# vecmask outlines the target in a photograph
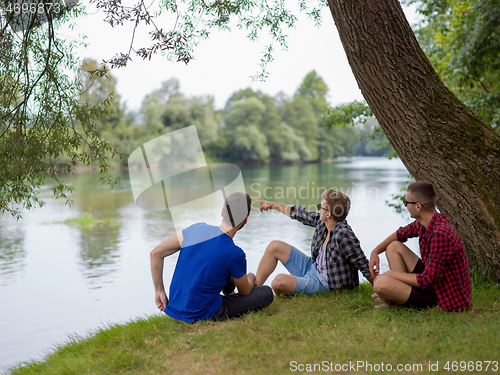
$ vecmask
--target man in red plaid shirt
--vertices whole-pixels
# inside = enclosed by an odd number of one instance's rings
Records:
[[[372,251],[369,265],[370,271],[375,278],[374,283],[374,300],[381,300],[384,304],[376,307],[400,305],[410,307],[422,308],[437,305],[446,311],[465,310],[470,306],[471,298],[471,285],[468,260],[462,243],[457,232],[445,216],[437,212],[435,207],[436,197],[436,190],[432,184],[424,181],[418,181],[408,186],[406,195],[403,201],[412,218],[416,219],[413,223],[398,229]],[[402,243],[408,239],[418,236],[422,260]],[[379,275],[379,254],[385,251],[388,259],[390,270]]]

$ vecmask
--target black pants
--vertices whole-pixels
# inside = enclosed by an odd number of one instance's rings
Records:
[[[420,309],[436,306],[438,302],[437,297],[433,290],[424,290],[418,287],[412,286],[411,293],[407,301],[402,306]],[[425,265],[420,258],[411,274],[419,274],[423,273],[425,269]]]
[[[239,317],[249,312],[262,309],[270,305],[274,298],[272,289],[268,286],[258,286],[253,288],[250,294],[243,296],[239,294],[227,295],[221,296],[223,300],[221,306],[214,316],[210,319],[215,320],[225,320]],[[224,288],[223,293],[229,293],[234,290],[234,280],[232,286],[228,285]],[[232,277],[228,283],[229,285],[232,281]]]

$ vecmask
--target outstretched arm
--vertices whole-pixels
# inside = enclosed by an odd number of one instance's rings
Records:
[[[264,200],[253,200],[261,205],[259,207],[260,212],[264,211],[268,211],[268,209],[274,209],[290,217],[290,213],[291,205],[287,205],[273,202],[269,202]]]
[[[398,241],[398,236],[397,238],[396,232],[394,232],[375,248],[372,252],[370,257],[369,266],[370,272],[372,277],[376,277],[380,273],[379,256],[382,252],[384,252],[389,244],[395,241]]]
[[[164,258],[171,255],[180,250],[183,240],[182,232],[179,232],[161,243],[150,253],[151,272],[155,291],[155,301],[158,308],[163,311],[166,307],[168,303],[168,299],[165,292],[163,281],[163,264]]]

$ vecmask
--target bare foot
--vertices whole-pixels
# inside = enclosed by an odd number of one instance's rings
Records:
[[[383,304],[375,306],[375,309],[384,309],[398,308],[402,307],[396,304],[383,303]]]

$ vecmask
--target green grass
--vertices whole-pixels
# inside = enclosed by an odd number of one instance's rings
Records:
[[[79,217],[71,218],[64,221],[65,224],[76,226],[82,229],[92,229],[97,226],[115,227],[120,227],[122,224],[122,222],[115,220],[111,218],[104,218],[98,219],[91,213],[86,213]]]
[[[466,313],[447,313],[436,307],[422,311],[399,309],[376,310],[371,298],[372,286],[363,284],[357,290],[289,298],[284,297],[276,298],[272,305],[261,312],[253,313],[242,318],[224,322],[202,322],[187,324],[176,321],[164,315],[138,319],[128,324],[111,326],[94,333],[85,338],[78,338],[59,348],[40,362],[25,363],[13,370],[14,374],[265,374],[311,373],[307,371],[299,371],[299,365],[324,366],[322,373],[351,373],[360,374],[385,372],[358,368],[354,371],[335,371],[335,366],[363,361],[372,365],[391,364],[396,369],[396,365],[422,365],[422,370],[393,371],[394,374],[428,373],[429,364],[438,364],[439,370],[433,374],[479,373],[478,371],[449,371],[444,368],[446,362],[459,361],[499,361],[500,335],[500,291],[497,284],[476,284],[473,293],[473,305]],[[490,364],[490,369],[481,373],[497,373]]]

